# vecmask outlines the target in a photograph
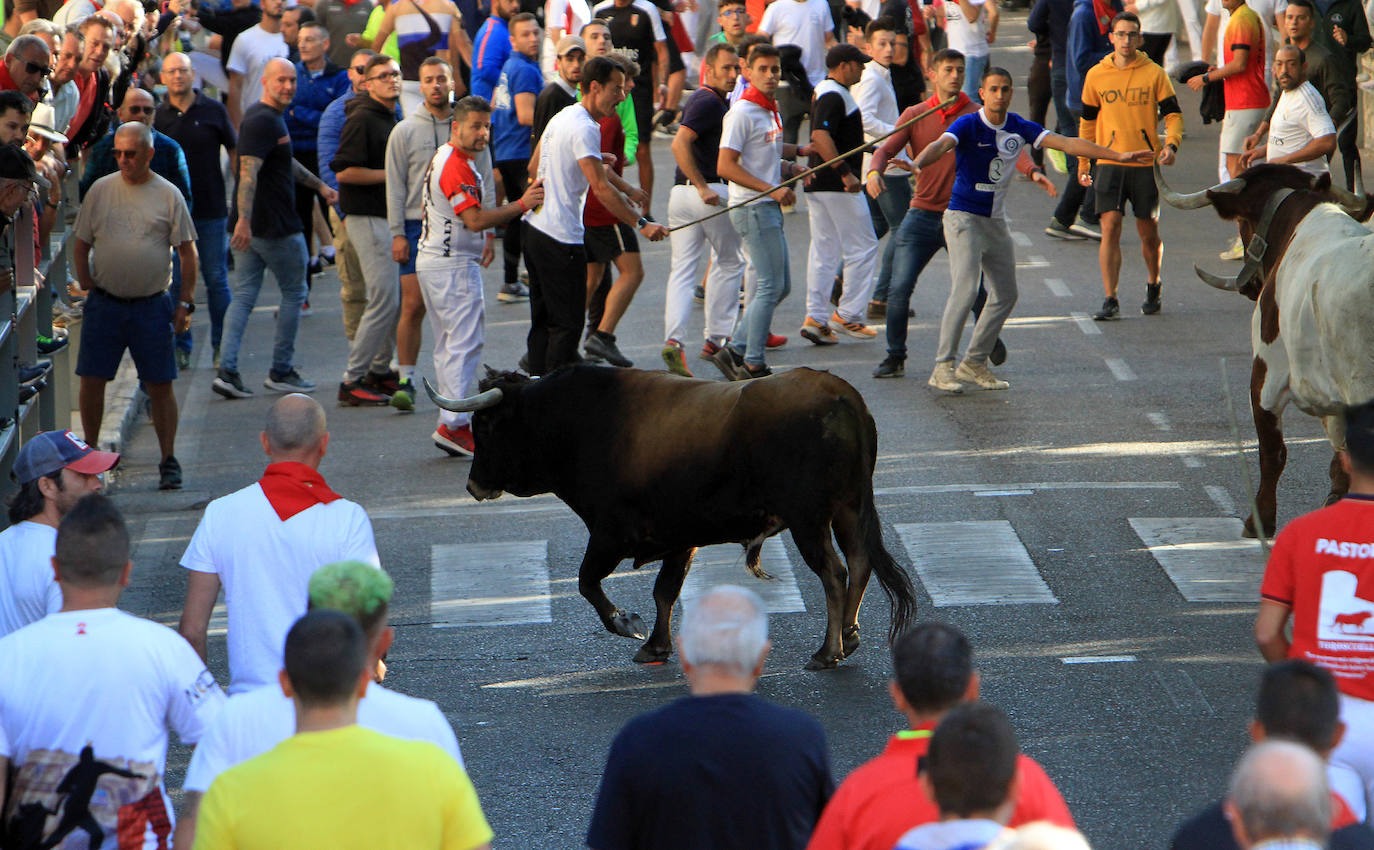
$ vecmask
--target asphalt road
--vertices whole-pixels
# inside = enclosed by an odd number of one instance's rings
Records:
[[[972,636],[986,696],[1012,714],[1025,750],[1043,763],[1095,847],[1160,848],[1180,820],[1219,795],[1245,736],[1261,664],[1249,634],[1263,555],[1234,537],[1248,495],[1244,469],[1257,476],[1247,401],[1249,300],[1205,287],[1191,273],[1194,260],[1216,270],[1237,267],[1215,259],[1235,230],[1208,210],[1163,212],[1166,258],[1163,314],[1143,318],[1144,273],[1133,232],[1126,235],[1122,321],[1100,325],[1085,319],[1102,301],[1094,243],[1062,243],[1042,235],[1052,204],[1036,187],[1018,181],[1007,204],[1017,243],[1020,300],[1006,331],[1008,392],[938,395],[925,385],[948,280],[947,261],[938,256],[918,284],[907,379],[876,382],[869,374],[883,356],[882,342],[853,342],[818,350],[800,339],[807,237],[805,208],[787,219],[794,292],[777,312],[774,328],[792,337],[770,364],[829,369],[860,389],[878,422],[880,453],[875,482],[888,547],[916,578],[920,618],[951,621]],[[415,415],[333,406],[334,386],[346,355],[333,273],[318,279],[300,334],[297,360],[329,411],[332,442],[322,470],[334,488],[370,510],[384,564],[397,581],[389,686],[438,701],[455,727],[500,847],[580,847],[609,741],[625,720],[686,692],[679,667],[631,664],[635,643],[605,633],[574,585],[587,533],[573,514],[553,497],[475,504],[463,492],[468,464],[442,455],[427,439],[436,419],[426,400]],[[129,610],[175,624],[185,586],[178,560],[206,502],[255,480],[264,462],[257,436],[272,393],[230,403],[213,395],[207,346],[177,384],[183,417],[178,447],[188,486],[178,493],[157,493],[153,431],[139,425],[114,490],[139,539]],[[819,644],[825,620],[822,590],[785,536],[768,552],[780,578],[769,587],[749,577],[734,553],[699,577],[757,586],[781,612],[771,617],[774,649],[759,693],[815,714],[826,728],[837,780],[878,751],[901,722],[887,698],[886,603],[875,588],[861,614],[865,645],[836,671],[808,673],[801,666]],[[1316,422],[1295,411],[1289,418],[1290,458],[1279,499],[1280,523],[1321,504],[1329,455]],[[645,247],[646,282],[619,331],[623,350],[645,368],[660,368],[661,318],[669,255],[665,243]],[[1169,174],[1177,189],[1214,183],[1217,126],[1201,127],[1192,91],[1181,94],[1189,127],[1180,162]],[[528,308],[497,304],[498,270],[488,270],[487,363],[512,368],[522,351]],[[266,377],[274,296],[269,287],[248,332],[241,369],[250,388]],[[652,566],[633,574],[626,565],[605,584],[614,601],[649,616]],[[666,220],[667,143],[655,139],[657,218]],[[1225,398],[1236,405],[1246,458],[1237,458]],[[1028,52],[997,50],[994,57],[1023,75]],[[211,640],[212,668],[225,677],[223,632]],[[178,785],[188,752],[179,746],[171,758],[171,784]],[[691,359],[701,378],[720,379],[708,364]],[[1004,38],[1022,25],[1007,15]],[[432,373],[426,347],[420,371]]]

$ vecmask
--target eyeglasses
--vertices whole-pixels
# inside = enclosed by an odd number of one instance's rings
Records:
[[[126,107],[126,108],[129,113],[134,115],[143,114],[152,115],[155,111],[155,107],[151,106],[133,105]]]
[[[1138,31],[1115,31],[1110,34],[1115,37],[1129,39],[1136,39],[1142,37],[1142,33]]]
[[[365,74],[366,69],[366,65],[360,65],[358,66],[353,66],[349,69],[360,75]]]
[[[125,158],[132,158],[137,156],[142,151],[134,150],[113,149],[112,153],[116,159]]]
[[[396,80],[401,77],[401,73],[398,71],[387,71],[365,79],[365,81],[388,80]]]
[[[28,74],[37,74],[46,77],[52,73],[52,68],[48,65],[25,61],[25,67]]]
[[[719,13],[721,16],[728,17],[741,17],[747,15],[747,10],[745,9],[736,7],[731,9],[724,10]]]

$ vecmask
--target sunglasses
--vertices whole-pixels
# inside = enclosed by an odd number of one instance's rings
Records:
[[[25,61],[25,67],[28,74],[37,74],[46,77],[52,73],[52,68],[48,65]]]
[[[129,158],[135,157],[141,152],[136,150],[129,150],[113,149],[112,152],[113,156],[117,159],[128,157]]]
[[[155,107],[151,106],[133,105],[127,107],[127,111],[132,114],[145,114],[152,115],[155,111]]]
[[[351,69],[354,72],[360,75],[364,74],[366,70],[366,65],[361,65],[357,66],[352,66]]]
[[[388,80],[395,80],[401,77],[400,71],[388,71],[386,72],[380,73],[366,79],[365,81]]]

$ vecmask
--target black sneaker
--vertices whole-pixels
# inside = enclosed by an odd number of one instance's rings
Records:
[[[269,376],[264,382],[265,388],[284,393],[312,393],[316,388],[316,384],[300,376],[296,369],[293,368],[284,373],[279,373],[275,371],[269,371]]]
[[[68,342],[68,336],[64,333],[59,335],[57,331],[54,331],[54,337],[49,337],[42,335],[37,335],[36,339],[37,345],[37,352],[42,355],[49,355],[58,351],[67,346]]]
[[[217,373],[212,385],[213,391],[226,399],[241,398],[248,398],[253,396],[253,392],[247,389],[238,373],[221,368]]]
[[[773,375],[772,370],[766,364],[756,368],[746,364],[743,368],[740,377],[736,380],[748,380],[766,377]]]
[[[1118,319],[1120,312],[1118,300],[1112,297],[1109,297],[1104,300],[1102,308],[1092,316],[1095,321],[1108,321]]]
[[[1002,365],[1005,361],[1007,357],[1007,350],[1005,345],[999,336],[995,341],[994,345],[989,355],[989,360],[993,365],[998,366]]]
[[[1161,309],[1161,284],[1147,284],[1147,297],[1141,306],[1141,312],[1145,315],[1155,315],[1159,313]]]
[[[34,364],[19,364],[18,376],[21,387],[28,387],[45,384],[46,379],[52,369],[52,362],[47,361]]]
[[[337,398],[340,406],[387,406],[390,402],[390,397],[364,385],[362,381],[353,381],[340,383]]]
[[[159,477],[159,490],[178,490],[182,488],[182,470],[175,456],[170,455],[158,464]]]
[[[695,304],[702,305],[705,301],[705,288],[701,285],[694,286],[693,295],[693,300]]]
[[[905,372],[904,359],[888,355],[873,372],[873,377],[879,379],[904,377]]]
[[[359,382],[366,388],[378,394],[384,395],[389,399],[400,387],[400,373],[394,370],[383,373],[376,373],[368,372]]]
[[[633,363],[620,352],[616,344],[616,336],[599,331],[595,331],[584,341],[584,351],[587,355],[600,357],[615,366],[623,368],[632,367]]]
[[[743,357],[729,345],[722,345],[710,358],[728,381],[736,381],[745,378],[741,375],[746,369]]]

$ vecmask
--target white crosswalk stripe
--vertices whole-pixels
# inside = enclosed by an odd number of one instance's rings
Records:
[[[1257,541],[1242,538],[1242,521],[1233,517],[1199,517],[1195,518],[1129,518],[1131,526],[1187,602],[1257,602],[1265,564],[1264,555]]]
[[[770,581],[762,581],[753,577],[744,565],[744,548],[738,545],[728,544],[700,548],[696,553],[692,566],[681,590],[680,599],[683,603],[690,603],[715,585],[732,584],[743,586],[759,594],[769,614],[802,612],[806,611],[783,540],[775,536],[765,541],[762,548],[760,567],[774,578]]]
[[[1042,578],[1010,523],[1004,520],[932,523],[896,524],[895,528],[919,577],[936,606],[1017,604],[1026,603],[1058,603],[1057,599]]]
[[[552,622],[547,559],[547,540],[461,544],[441,544],[431,546],[431,617],[434,627],[509,625]]]

